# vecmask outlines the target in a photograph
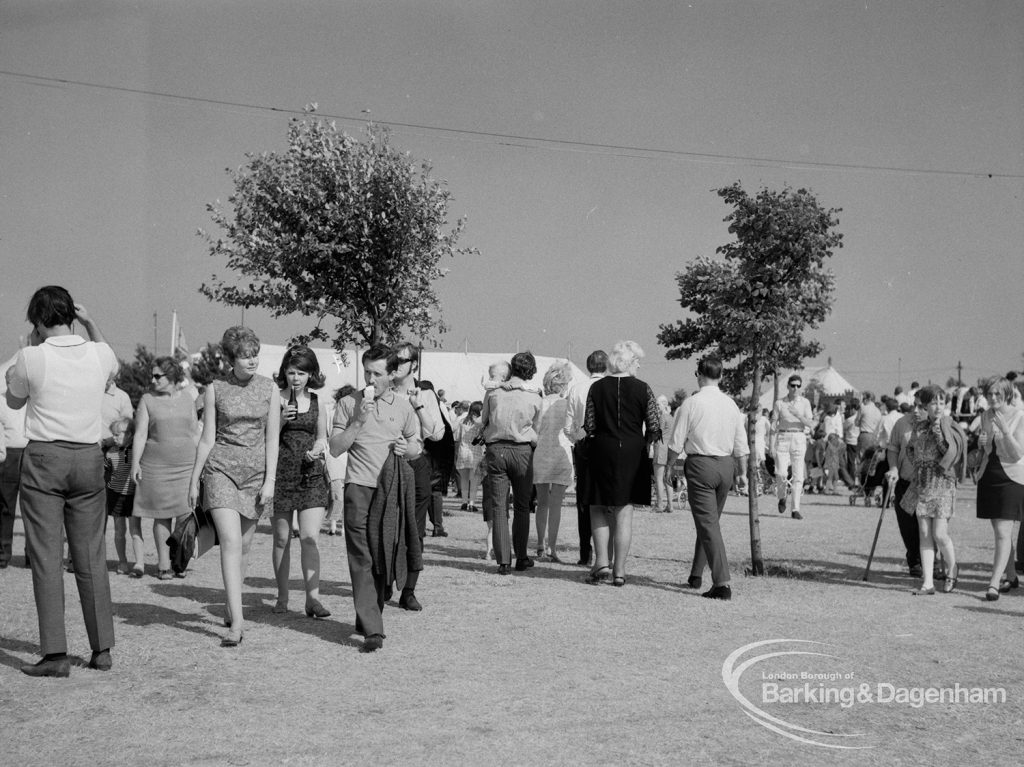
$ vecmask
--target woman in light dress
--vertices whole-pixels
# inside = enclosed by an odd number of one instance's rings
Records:
[[[537,446],[533,456],[533,481],[537,497],[536,524],[538,557],[547,556],[552,562],[560,562],[557,552],[557,539],[560,523],[562,503],[566,489],[573,481],[572,444],[566,431],[568,424],[568,401],[565,395],[572,380],[572,371],[568,362],[555,362],[543,376],[544,395],[535,425],[537,433]]]

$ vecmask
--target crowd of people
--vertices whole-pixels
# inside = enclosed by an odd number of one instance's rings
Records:
[[[811,405],[796,374],[770,411],[750,413],[752,440],[748,446],[748,414],[719,388],[724,366],[714,355],[698,361],[696,392],[660,399],[638,375],[644,353],[632,340],[588,355],[586,379],[575,379],[569,362],[555,362],[536,383],[537,362],[529,351],[490,366],[480,401],[448,403],[429,381],[419,380],[419,350],[414,343],[374,346],[361,355],[365,384],[320,398],[325,379],[314,353],[305,346],[289,347],[273,380],[257,373],[261,342],[248,327],[229,327],[220,343],[231,370],[199,393],[178,361],[167,356],[153,360],[150,387],[134,409],[115,382],[119,364],[90,315],[62,288],[48,285],[34,294],[27,310],[33,333],[7,372],[0,457],[0,568],[11,562],[14,510],[19,495],[38,618],[42,659],[21,669],[32,677],[69,675],[63,611],[63,569],[73,569],[92,651],[89,667],[109,670],[114,637],[105,544],[107,518],[113,518],[117,573],[140,578],[145,574],[142,520],[150,518],[160,580],[186,576],[172,569],[170,543],[174,523],[195,514],[216,533],[225,597],[223,647],[237,647],[244,639],[243,585],[257,522],[268,518],[273,530],[272,565],[278,592],[273,612],[289,611],[290,544],[298,539],[306,616],[317,620],[332,615],[321,601],[318,537],[326,518],[343,526],[357,631],[367,652],[380,650],[385,639],[382,611],[397,591],[402,610],[423,610],[417,591],[426,535],[445,537],[443,499],[453,481],[465,511],[479,511],[488,529],[484,551],[502,577],[535,567],[530,548],[531,516],[535,519],[536,558],[561,563],[558,545],[563,503],[569,486],[575,485],[579,555],[587,583],[626,586],[635,506],[673,511],[673,488],[682,486],[697,531],[688,587],[702,589],[705,571],[710,571],[709,599],[732,599],[731,575],[719,521],[729,492],[775,490],[780,512],[799,520],[804,491],[836,493],[840,481],[855,495],[871,499],[883,486],[891,489],[911,574],[921,578],[918,594],[934,595],[937,574],[946,593],[955,590],[960,572],[949,528],[959,483],[968,472],[978,481],[977,517],[991,520],[996,544],[988,600],[1016,587],[1013,528],[1024,507],[1024,408],[1017,385],[1006,378],[993,379],[979,393],[916,385],[876,404],[873,394]],[[755,464],[758,486],[746,487],[748,455]],[[72,331],[77,320],[89,339]]]

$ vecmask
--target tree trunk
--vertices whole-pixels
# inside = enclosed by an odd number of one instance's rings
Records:
[[[747,430],[748,442],[751,453],[748,459],[748,467],[747,472],[749,525],[751,550],[751,571],[754,576],[764,575],[764,565],[762,554],[758,510],[758,475],[759,471],[754,452],[756,421],[760,414],[759,393],[761,382],[761,370],[760,363],[755,359],[753,367],[753,374],[751,402],[748,414]]]

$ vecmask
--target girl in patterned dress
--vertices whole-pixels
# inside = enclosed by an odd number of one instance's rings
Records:
[[[324,473],[324,457],[327,446],[327,409],[310,389],[321,389],[325,380],[314,352],[305,346],[293,346],[285,353],[275,380],[281,388],[279,394],[281,414],[279,449],[273,518],[274,540],[272,558],[278,591],[274,613],[288,612],[291,531],[293,512],[298,514],[300,554],[305,590],[305,611],[308,617],[325,618],[331,614],[319,601],[320,560],[318,538],[329,498],[329,492]]]
[[[948,531],[948,523],[954,514],[956,489],[956,480],[951,465],[955,457],[956,447],[948,437],[948,429],[953,428],[944,412],[947,400],[945,392],[939,386],[931,385],[920,389],[919,400],[926,411],[927,418],[916,422],[908,447],[912,452],[914,464],[914,477],[907,494],[914,494],[916,506],[908,502],[910,498],[904,495],[903,508],[916,508],[920,538],[921,563],[924,571],[924,578],[918,593],[926,595],[934,594],[933,571],[936,545],[940,549],[947,569],[947,578],[942,589],[947,594],[956,588],[959,569],[956,561],[953,543]]]
[[[260,341],[251,329],[235,326],[226,330],[221,342],[223,353],[233,367],[226,379],[213,381],[204,392],[203,428],[189,485],[189,504],[194,507],[199,500],[200,478],[203,484],[203,506],[213,519],[219,542],[227,609],[224,624],[230,629],[221,641],[222,646],[235,647],[243,640],[243,621],[241,590],[252,540],[258,519],[271,509],[275,492],[280,416],[277,386],[268,378],[257,374]]]

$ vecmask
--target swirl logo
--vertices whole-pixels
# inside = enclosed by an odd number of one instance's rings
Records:
[[[824,643],[797,639],[772,639],[751,643],[739,648],[728,656],[723,664],[722,671],[723,682],[731,694],[744,707],[744,713],[764,727],[780,735],[805,744],[834,749],[853,750],[874,748],[870,745],[861,745],[841,740],[864,737],[865,733],[838,733],[815,730],[785,721],[764,711],[748,699],[739,688],[743,673],[757,664],[770,659],[786,656],[812,656],[835,659],[834,655],[809,649],[796,649],[778,650],[753,656],[741,661],[741,657],[750,651],[775,645],[799,644],[825,646]]]

